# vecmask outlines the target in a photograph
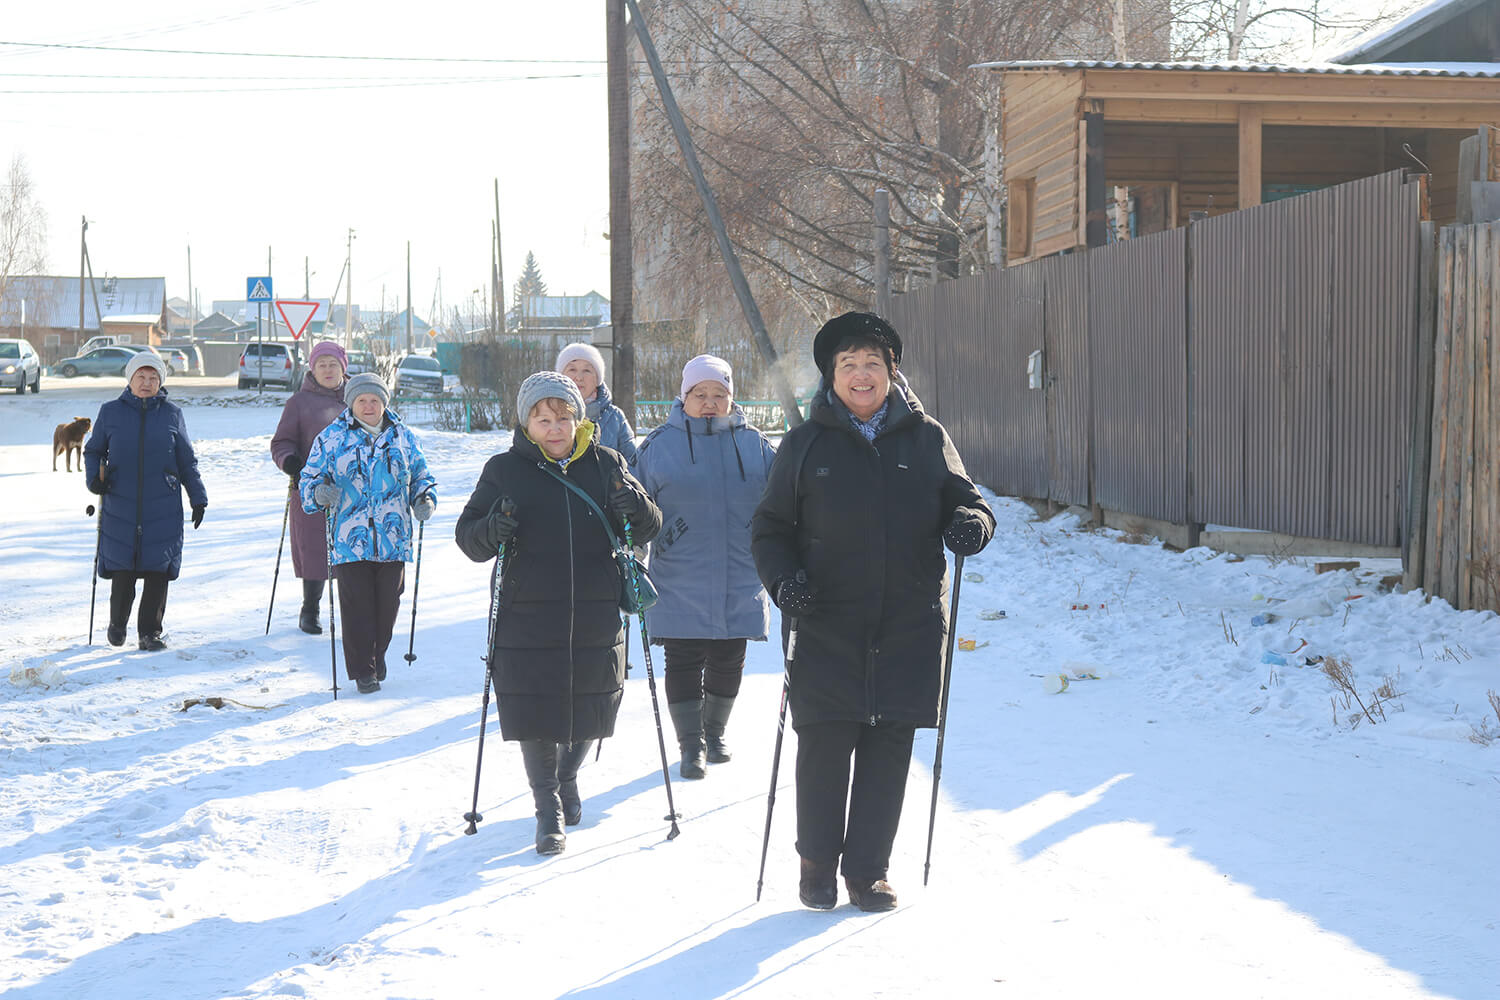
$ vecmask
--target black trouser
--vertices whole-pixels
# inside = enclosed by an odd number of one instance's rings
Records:
[[[797,727],[796,793],[797,805],[797,850],[801,857],[820,862],[842,861],[842,874],[853,879],[885,879],[900,818],[915,731],[913,725],[881,723],[873,726],[855,722],[824,722]],[[849,781],[853,755],[853,783]]]
[[[169,578],[166,572],[153,572],[133,573],[115,570],[111,579],[110,612],[110,623],[112,627],[123,629],[128,621],[136,593],[135,587],[138,580],[144,580],[137,620],[137,632],[139,637],[158,635],[162,632],[164,613],[168,590]]]
[[[662,639],[664,649],[666,698],[669,704],[702,700],[705,693],[731,698],[737,697],[744,667],[747,639]]]
[[[404,562],[357,561],[336,565],[334,569],[341,620],[337,623],[342,635],[347,677],[353,680],[385,676],[385,654],[391,639],[404,586]]]

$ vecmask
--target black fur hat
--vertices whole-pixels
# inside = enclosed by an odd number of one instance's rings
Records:
[[[813,344],[813,354],[816,365],[823,376],[830,377],[833,355],[840,342],[850,335],[866,337],[890,351],[892,363],[899,366],[902,355],[902,342],[894,327],[884,319],[872,313],[850,311],[835,317],[824,324],[815,336]]]

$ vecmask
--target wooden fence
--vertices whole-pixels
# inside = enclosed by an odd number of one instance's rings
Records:
[[[1418,446],[1413,453],[1413,477],[1427,486],[1413,498],[1410,549],[1404,583],[1409,590],[1418,587],[1458,608],[1500,611],[1500,464],[1500,290],[1500,223],[1442,228],[1434,249],[1430,232],[1424,234],[1424,300],[1432,305],[1424,315],[1424,327],[1431,330],[1432,350],[1423,352],[1418,378],[1424,392],[1417,405]],[[1430,411],[1430,434],[1421,434],[1424,411]]]

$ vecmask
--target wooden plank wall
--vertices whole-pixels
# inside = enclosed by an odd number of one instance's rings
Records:
[[[1411,568],[1412,583],[1458,608],[1500,610],[1500,495],[1500,328],[1500,223],[1442,228],[1438,246],[1436,327],[1432,371],[1432,413],[1425,524],[1413,524],[1413,533],[1422,532],[1421,565]]]
[[[1005,157],[1006,183],[1030,177],[1035,179],[1030,253],[1007,261],[1013,263],[1073,248],[1078,243],[1077,222],[1082,196],[1078,174],[1080,102],[1083,89],[1082,71],[1009,72],[1002,76],[1003,122],[1002,146]]]

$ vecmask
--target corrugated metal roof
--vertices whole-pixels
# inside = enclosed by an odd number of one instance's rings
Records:
[[[26,275],[11,277],[6,297],[6,323],[19,321],[19,304],[24,298],[27,326],[77,329],[79,322],[79,278],[75,276]],[[120,278],[106,276],[94,279],[91,293],[86,283],[84,290],[84,330],[98,330],[99,322],[95,307],[95,295],[104,317],[150,315],[155,319],[161,318],[166,297],[164,277]],[[8,315],[12,312],[18,313],[14,320]]]
[[[1154,70],[1188,72],[1244,72],[1274,74],[1306,74],[1402,77],[1487,78],[1500,78],[1500,63],[1433,63],[1413,64],[1403,63],[1344,65],[1334,63],[1276,64],[1240,61],[1164,62],[1089,60],[1010,60],[974,64],[971,68],[1007,70],[1068,69],[1103,70]]]
[[[1421,35],[1483,4],[1488,0],[1434,0],[1412,11],[1394,24],[1362,34],[1340,48],[1324,56],[1326,62],[1348,64],[1363,59],[1379,58]]]

